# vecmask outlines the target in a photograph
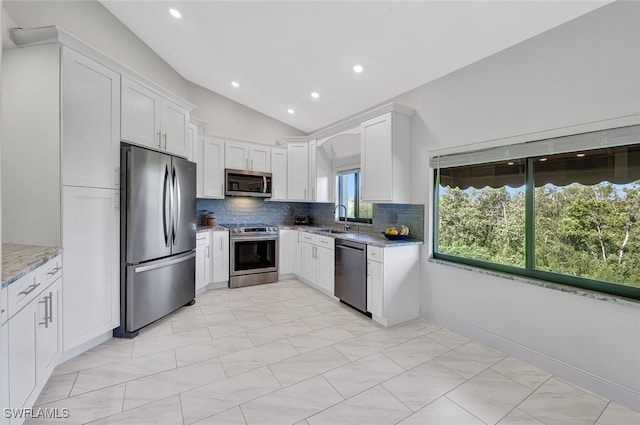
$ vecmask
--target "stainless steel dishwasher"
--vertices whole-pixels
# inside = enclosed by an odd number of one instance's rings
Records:
[[[359,243],[340,239],[336,239],[335,244],[335,296],[345,303],[366,314],[367,309],[366,254],[366,244]]]

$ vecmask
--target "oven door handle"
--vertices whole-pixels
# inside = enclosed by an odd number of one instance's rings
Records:
[[[273,240],[277,240],[279,236],[234,236],[230,239],[233,241],[254,241],[258,240],[260,241]]]

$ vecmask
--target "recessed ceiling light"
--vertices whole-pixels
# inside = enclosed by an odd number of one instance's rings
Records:
[[[316,99],[319,98],[319,93],[317,92],[311,92],[311,97]]]
[[[177,10],[173,8],[170,8],[169,11],[172,16],[178,19],[182,18],[181,17],[181,13]]]
[[[506,164],[511,166],[515,164],[515,163],[510,161],[511,162],[509,162]]]
[[[364,69],[361,65],[358,64],[353,66],[353,71],[357,73],[362,73]]]
[[[294,114],[295,112],[295,110],[291,108],[287,109],[287,112],[290,114]]]
[[[545,157],[541,158],[540,157],[539,161],[543,162],[547,161],[547,158]]]
[[[584,153],[578,153],[576,156],[580,158],[584,157],[587,155]]]
[[[239,83],[235,81],[232,81],[231,84],[233,87],[237,88],[239,87]]]

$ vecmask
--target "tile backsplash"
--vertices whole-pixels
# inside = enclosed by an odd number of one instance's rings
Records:
[[[196,208],[199,215],[202,210],[215,211],[218,224],[236,224],[261,223],[275,225],[294,225],[294,215],[309,215],[314,225],[329,227],[341,226],[334,222],[334,204],[328,203],[283,202],[267,201],[259,198],[237,197],[229,197],[221,200],[198,199]],[[424,240],[424,205],[404,204],[373,204],[373,224],[368,226],[359,226],[361,233],[371,233],[378,234],[390,225],[407,225],[411,231],[410,238]]]

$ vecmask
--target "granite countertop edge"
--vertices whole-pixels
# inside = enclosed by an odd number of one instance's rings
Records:
[[[326,227],[284,225],[282,226],[277,226],[281,229],[285,229],[296,230],[331,237],[335,239],[339,239],[362,243],[369,245],[386,248],[389,247],[394,247],[416,245],[424,245],[423,241],[411,239],[399,240],[393,241],[374,234],[362,233],[341,233],[335,234],[320,230],[321,229],[326,229]]]
[[[210,226],[197,226],[196,231],[198,233],[206,232],[211,230],[216,231],[228,231],[229,229],[223,226],[217,225],[212,227]]]
[[[1,286],[2,289],[6,288],[16,281],[43,265],[50,260],[61,254],[64,249],[57,247],[53,247],[29,245],[11,244],[3,244],[2,267],[4,277],[5,271],[12,263],[11,259],[5,258],[6,247],[9,246],[15,249],[19,249],[22,256],[27,255],[33,255],[33,258],[29,258],[28,263],[26,260],[24,267],[22,267],[16,272],[11,272],[10,276],[3,278]]]

